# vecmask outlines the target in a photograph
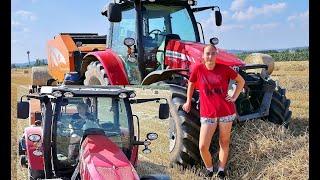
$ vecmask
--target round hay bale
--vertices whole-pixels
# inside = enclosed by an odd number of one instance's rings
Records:
[[[262,69],[263,70],[258,69],[250,70],[253,72],[257,73],[261,73],[262,76],[269,75],[273,72],[275,64],[273,59],[270,55],[261,53],[252,53],[246,57],[244,61],[248,64],[264,64],[268,66],[268,70]]]
[[[32,71],[31,75],[32,85],[37,85],[42,86],[47,85],[47,81],[50,79],[52,79],[52,77],[48,72],[48,68],[45,66],[41,67],[32,67]]]

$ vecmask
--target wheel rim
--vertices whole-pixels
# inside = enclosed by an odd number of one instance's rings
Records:
[[[92,77],[89,81],[89,85],[101,85],[101,83],[99,79],[95,77]]]
[[[173,119],[171,119],[169,125],[169,151],[172,152],[175,146],[176,142],[176,129],[175,124]]]

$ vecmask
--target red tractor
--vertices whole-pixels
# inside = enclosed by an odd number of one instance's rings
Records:
[[[143,153],[149,153],[152,151],[147,147],[152,143],[149,141],[157,139],[158,135],[155,133],[148,133],[144,140],[140,141],[139,118],[131,112],[131,104],[153,101],[160,101],[164,98],[140,99],[134,99],[135,95],[134,91],[117,87],[73,86],[43,86],[38,93],[29,94],[21,97],[21,101],[18,102],[17,117],[24,119],[29,118],[30,110],[30,100],[38,101],[41,106],[40,112],[35,119],[35,124],[25,128],[23,136],[19,142],[19,153],[21,160],[21,165],[28,168],[30,180],[44,179],[99,180],[113,179],[116,180],[127,179],[135,180],[140,179],[135,169],[138,158],[138,145],[144,146]],[[169,117],[169,107],[167,103],[161,103],[159,110],[159,119],[165,119]],[[170,179],[166,175],[148,175],[140,178],[143,179]],[[25,96],[29,101],[22,101]],[[82,115],[84,115],[85,119],[81,119]]]
[[[169,132],[171,163],[185,166],[201,164],[201,158],[198,148],[199,129],[200,125],[199,118],[199,101],[198,92],[194,93],[191,113],[186,114],[181,107],[186,99],[187,84],[190,73],[197,63],[201,63],[204,44],[204,38],[201,27],[195,18],[194,14],[201,11],[210,10],[215,11],[216,26],[220,26],[222,22],[222,17],[218,6],[196,7],[197,0],[120,0],[106,6],[107,8],[102,11],[102,15],[106,16],[110,22],[110,26],[108,38],[96,34],[62,33],[48,43],[48,69],[51,76],[41,83],[33,83],[37,85],[50,84],[54,81],[59,84],[108,85],[146,85],[158,83],[169,87],[172,93],[171,100],[169,101],[171,118]],[[286,91],[277,84],[270,76],[273,70],[274,63],[270,55],[262,54],[251,54],[247,60],[256,64],[247,64],[236,56],[218,48],[217,63],[228,65],[238,71],[246,81],[245,87],[236,103],[239,122],[250,120],[259,119],[267,120],[287,127],[291,119],[290,102],[286,97]],[[211,38],[209,43],[218,44],[218,38]],[[34,71],[34,77],[39,77],[40,72]],[[230,82],[230,92],[234,89],[231,81]]]

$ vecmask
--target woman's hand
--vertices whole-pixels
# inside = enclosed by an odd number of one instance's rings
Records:
[[[191,109],[191,102],[186,102],[182,107],[182,109],[188,113]]]
[[[182,107],[183,110],[188,113],[189,111],[190,113],[191,107],[192,95],[193,95],[195,84],[194,82],[190,82],[189,80],[188,85],[187,94],[187,98],[186,102]]]
[[[227,95],[225,99],[230,102],[235,102],[237,99],[237,97],[232,96],[232,97],[228,95]]]

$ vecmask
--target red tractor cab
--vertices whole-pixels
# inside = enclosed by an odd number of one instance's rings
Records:
[[[138,145],[144,145],[143,153],[150,153],[151,151],[148,147],[152,140],[157,139],[158,135],[155,133],[148,133],[145,140],[140,141],[139,128],[139,118],[132,114],[131,104],[152,101],[159,101],[163,98],[143,99],[134,99],[135,95],[134,91],[115,87],[56,86],[58,87],[43,86],[39,93],[25,95],[26,98],[40,100],[41,108],[41,119],[37,119],[35,125],[26,128],[19,144],[19,153],[21,157],[21,163],[24,167],[28,167],[30,179],[44,178],[49,179],[54,178],[77,179],[140,179],[135,169],[138,157]],[[17,117],[25,119],[29,116],[30,105],[28,101],[22,101],[18,103],[18,113]],[[161,112],[159,119],[169,118],[169,108],[167,103],[161,103],[159,112]]]

